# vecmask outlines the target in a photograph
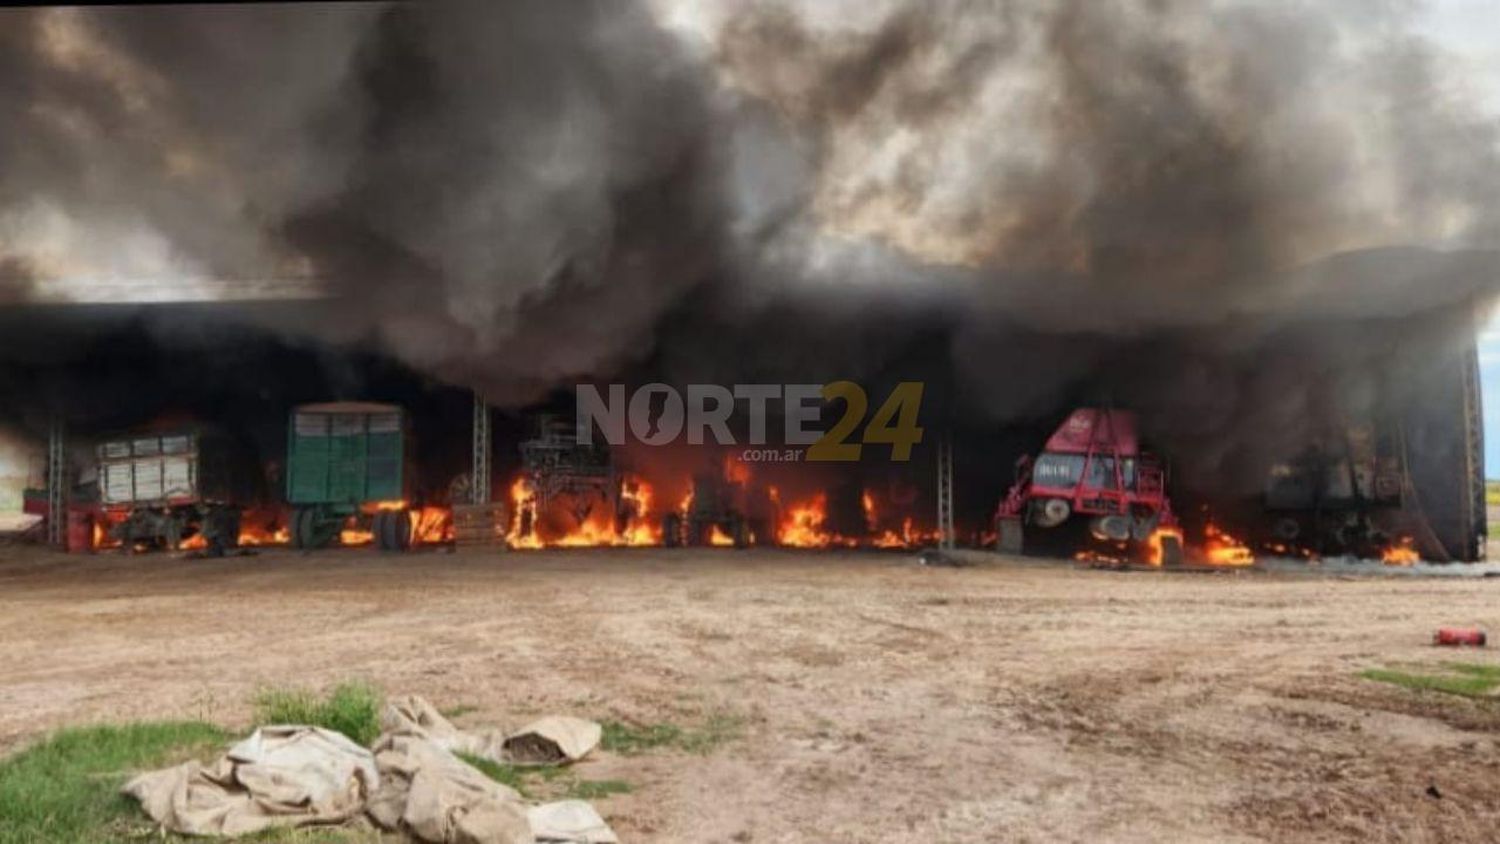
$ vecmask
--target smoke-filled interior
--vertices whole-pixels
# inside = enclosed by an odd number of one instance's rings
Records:
[[[917,544],[933,532],[936,442],[953,433],[958,532],[977,545],[993,540],[995,513],[1016,469],[1075,407],[1120,407],[1138,414],[1143,439],[1171,465],[1173,501],[1191,537],[1210,521],[1249,542],[1275,522],[1261,507],[1272,470],[1360,424],[1387,429],[1429,506],[1395,528],[1436,557],[1469,558],[1440,526],[1466,480],[1462,382],[1478,325],[1500,282],[1500,124],[1447,55],[1415,33],[1407,7],[1279,2],[658,3],[454,3],[0,10],[0,355],[0,425],[38,443],[57,417],[81,439],[193,421],[227,430],[267,465],[283,459],[291,407],[331,399],[393,401],[411,412],[421,497],[443,502],[469,463],[470,389],[496,406],[496,497],[507,495],[539,412],[571,412],[575,384],[860,383],[876,402],[900,382],[922,381],[924,441],[905,464],[870,448],[860,464],[723,466],[727,453],[684,446],[619,448],[618,465],[650,485],[658,518],[706,465],[776,488],[778,521],[823,495],[820,536]]]

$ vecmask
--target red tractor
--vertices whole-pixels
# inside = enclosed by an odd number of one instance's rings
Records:
[[[1133,550],[1132,556],[1167,565],[1181,564],[1183,555],[1181,535],[1166,492],[1166,470],[1160,459],[1140,449],[1135,416],[1130,412],[1110,409],[1082,408],[1074,410],[1046,443],[1043,453],[1034,460],[1027,454],[1016,463],[1016,480],[996,513],[996,544],[1001,553],[1020,553],[1040,531],[1064,535],[1064,525],[1083,526],[1094,540]]]

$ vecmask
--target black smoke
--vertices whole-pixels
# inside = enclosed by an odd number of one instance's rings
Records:
[[[1473,310],[1493,298],[1500,233],[1500,127],[1394,6],[1159,1],[849,4],[841,16],[812,4],[754,3],[687,9],[708,19],[690,36],[662,24],[683,6],[614,2],[479,2],[0,10],[0,298],[66,301],[100,279],[144,279],[224,302],[265,279],[290,281],[330,304],[297,316],[244,316],[288,345],[362,349],[517,408],[583,380],[868,381],[873,395],[898,380],[927,380],[932,420],[982,426],[1048,419],[1073,402],[1112,402],[1141,408],[1150,429],[1197,474],[1252,485],[1264,457],[1343,415],[1368,412],[1401,388],[1369,374],[1410,370],[1408,355],[1433,360],[1471,340]]]

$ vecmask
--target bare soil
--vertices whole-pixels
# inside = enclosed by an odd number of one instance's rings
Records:
[[[365,551],[278,552],[214,561],[151,556],[69,557],[31,549],[0,548],[0,750],[10,750],[56,726],[92,721],[194,717],[244,724],[256,688],[373,679],[390,692],[420,692],[442,707],[474,707],[459,723],[503,725],[551,712],[693,728],[715,719],[739,725],[733,738],[699,753],[667,748],[628,758],[604,752],[580,766],[585,779],[626,779],[635,790],[596,803],[625,841],[839,842],[1118,841],[1495,841],[1500,827],[1500,705],[1362,681],[1362,668],[1435,664],[1452,658],[1496,662],[1488,650],[1457,654],[1428,644],[1438,625],[1479,625],[1500,632],[1500,580],[1337,578],[1242,572],[1215,574],[1116,573],[1003,561],[965,569],[922,568],[907,554],[612,551],[383,555]]]

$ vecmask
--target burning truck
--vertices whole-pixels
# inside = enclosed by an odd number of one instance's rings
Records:
[[[1127,411],[1105,408],[1082,408],[1074,410],[1051,436],[1038,457],[1022,456],[1016,464],[1016,480],[999,506],[995,519],[996,546],[1000,552],[1016,554],[1032,550],[1070,552],[1086,538],[1127,548],[1135,558],[1167,565],[1181,564],[1183,557],[1182,536],[1167,493],[1167,468],[1159,458],[1140,447],[1135,416]]]
[[[143,545],[175,550],[188,541],[200,541],[211,555],[218,556],[238,544],[242,508],[260,499],[259,472],[230,439],[204,427],[161,434],[139,434],[106,440],[96,447],[99,517],[107,527],[108,538],[125,551]]]

